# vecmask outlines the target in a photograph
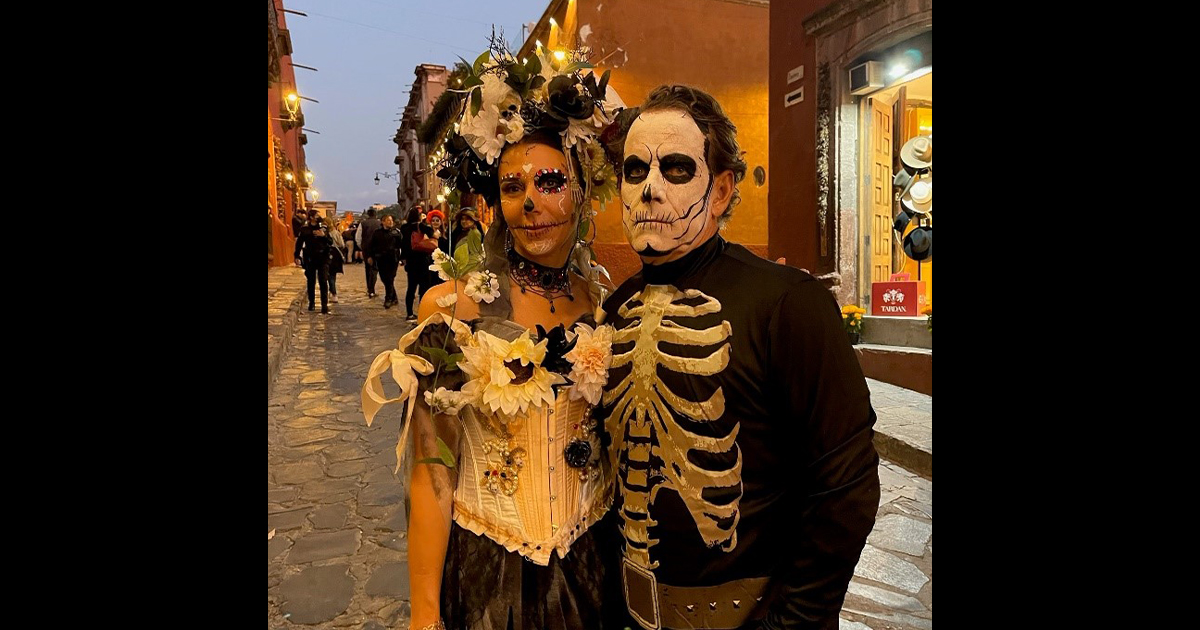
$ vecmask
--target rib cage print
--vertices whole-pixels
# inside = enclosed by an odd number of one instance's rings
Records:
[[[609,406],[616,401],[607,421],[607,431],[616,438],[609,455],[615,471],[624,455],[627,467],[620,479],[624,501],[620,525],[625,539],[627,556],[642,566],[652,569],[659,565],[649,561],[650,550],[658,541],[650,539],[648,529],[658,523],[649,516],[649,508],[663,486],[676,491],[683,499],[705,544],[728,551],[737,546],[736,529],[739,518],[741,453],[736,443],[738,424],[725,437],[711,437],[691,432],[676,421],[671,411],[696,423],[708,423],[722,418],[726,403],[720,387],[706,401],[691,401],[672,391],[658,376],[658,366],[677,373],[701,376],[718,375],[729,363],[731,327],[727,320],[707,329],[692,329],[665,318],[686,318],[721,312],[719,301],[695,289],[681,291],[671,286],[649,285],[621,305],[618,315],[636,321],[614,334],[613,345],[635,341],[632,350],[613,357],[612,369],[631,363],[631,373],[604,395],[603,404]],[[706,346],[725,342],[720,348],[703,358],[677,357],[659,350],[659,342],[691,346]],[[719,470],[704,469],[689,461],[690,450],[713,454],[736,454],[733,465]],[[729,503],[717,504],[704,500],[705,489],[739,488]],[[698,298],[704,301],[694,305],[685,304]]]

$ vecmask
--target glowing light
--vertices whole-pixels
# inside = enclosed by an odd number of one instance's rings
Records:
[[[557,24],[556,20],[552,17],[549,19],[549,23],[554,26],[557,26]]]
[[[892,67],[889,72],[889,78],[896,78],[902,76],[908,72],[908,67],[903,64],[897,64]]]
[[[543,44],[539,41],[541,40],[535,40],[536,47],[539,53],[543,46]]]
[[[563,61],[565,58],[565,53],[562,51],[555,51],[554,54],[555,59],[559,61]]]
[[[294,102],[298,100],[298,98],[297,94],[293,93],[289,93],[286,98],[290,101]]]

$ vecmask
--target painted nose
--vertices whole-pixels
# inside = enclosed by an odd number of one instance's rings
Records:
[[[653,195],[651,187],[651,184],[647,183],[643,190],[641,198],[643,202],[648,203],[652,200]]]
[[[527,197],[523,205],[523,211],[528,212],[533,211],[534,207],[534,203],[530,197]]]

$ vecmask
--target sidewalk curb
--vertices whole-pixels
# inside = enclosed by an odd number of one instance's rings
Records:
[[[302,285],[295,289],[295,294],[289,303],[287,312],[283,317],[282,327],[278,329],[278,333],[273,341],[274,346],[268,349],[268,398],[272,395],[275,384],[290,345],[290,341],[300,314],[304,306],[306,286]],[[285,288],[280,288],[281,292],[289,289]]]
[[[897,437],[876,430],[873,441],[880,458],[888,460],[919,476],[932,481],[932,454],[917,447]]]

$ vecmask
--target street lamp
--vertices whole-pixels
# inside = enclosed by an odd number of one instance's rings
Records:
[[[291,118],[294,119],[298,111],[299,105],[299,96],[294,92],[286,94],[285,101],[285,106]]]
[[[398,173],[376,172],[375,175],[374,181],[376,185],[380,185],[380,176],[396,180],[398,181]]]
[[[305,172],[305,178],[308,185],[310,187],[314,184],[315,176],[310,170],[306,169]]]

